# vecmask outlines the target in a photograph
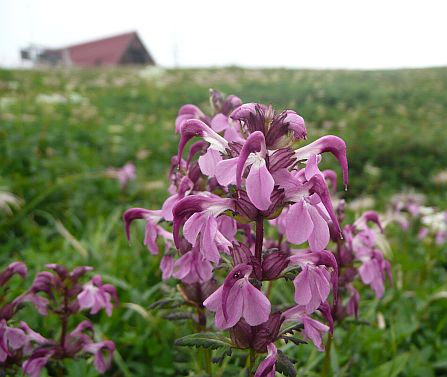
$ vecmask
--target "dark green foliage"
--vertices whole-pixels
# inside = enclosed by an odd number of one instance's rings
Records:
[[[220,334],[216,333],[209,333],[203,332],[201,333],[191,334],[176,340],[175,343],[178,346],[199,347],[203,348],[214,349],[223,348],[227,348],[232,346],[231,340],[227,338]]]

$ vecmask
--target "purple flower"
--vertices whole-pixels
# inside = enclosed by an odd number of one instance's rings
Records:
[[[95,358],[94,361],[94,365],[98,372],[104,373],[110,368],[112,360],[114,349],[115,351],[115,345],[111,340],[107,340],[100,342],[96,343],[92,343],[86,344],[83,348],[84,351],[93,354]]]
[[[183,235],[188,242],[193,245],[198,244],[200,252],[207,260],[218,263],[220,258],[219,249],[228,253],[231,243],[222,233],[219,229],[216,217],[234,206],[232,199],[223,199],[217,196],[191,195],[183,199],[177,203],[173,210],[174,218],[173,235],[177,248],[180,244],[179,231],[184,221]]]
[[[47,364],[49,360],[54,354],[56,350],[49,348],[39,348],[23,363],[22,368],[24,373],[31,377],[39,377],[41,373],[42,368]]]
[[[244,144],[237,162],[236,173],[236,184],[240,190],[243,171],[247,166],[251,166],[246,181],[246,190],[251,202],[261,211],[266,210],[270,207],[271,203],[270,199],[274,186],[274,180],[267,167],[265,159],[267,155],[267,150],[263,133],[259,131],[256,131],[249,136]]]
[[[205,300],[203,304],[207,309],[216,313],[215,324],[220,329],[224,329],[232,327],[242,318],[251,326],[256,326],[268,320],[271,308],[271,304],[266,296],[249,282],[249,277],[252,272],[252,267],[244,264],[235,267],[228,275],[223,285]]]
[[[180,161],[182,156],[183,150],[188,141],[194,137],[200,137],[210,144],[207,150],[213,149],[224,154],[228,146],[228,141],[217,133],[202,121],[195,119],[191,119],[184,122],[181,128],[180,132],[181,136],[178,149],[178,161]]]
[[[255,376],[256,377],[275,377],[275,367],[277,359],[277,349],[274,343],[270,343],[267,347],[268,351],[268,355],[267,356],[259,365],[256,371]]]
[[[190,284],[198,282],[204,283],[212,278],[212,266],[210,262],[206,259],[203,256],[198,249],[197,244],[193,249],[187,252],[175,262],[173,269],[174,270],[173,275],[176,278],[181,279],[185,283]]]
[[[21,262],[13,262],[3,271],[0,272],[0,287],[6,284],[9,279],[15,274],[17,274],[23,278],[26,276],[27,272],[27,268],[25,264]]]
[[[289,258],[291,263],[298,265],[303,269],[294,280],[295,292],[295,302],[306,309],[306,313],[310,314],[316,310],[321,304],[327,300],[331,288],[331,284],[334,284],[336,289],[336,284],[329,271],[327,266],[320,260],[322,255],[329,259],[330,266],[335,269],[334,274],[337,275],[337,267],[335,259],[331,253],[326,251],[318,253],[313,253],[305,250],[297,252]]]
[[[283,313],[283,315],[286,320],[292,320],[300,322],[304,324],[304,330],[303,335],[305,339],[312,341],[318,350],[324,352],[324,344],[322,340],[322,335],[327,332],[328,332],[330,328],[322,323],[313,319],[307,315],[304,307],[300,306],[295,306],[288,310]]]
[[[25,344],[26,340],[26,336],[24,332],[19,328],[13,328],[8,326],[5,320],[0,320],[0,362],[4,362],[9,355],[10,357],[10,350],[14,351],[22,348]]]
[[[127,238],[130,242],[130,226],[133,221],[137,219],[142,219],[146,220],[146,225],[144,243],[152,254],[158,254],[159,250],[157,243],[157,237],[160,236],[167,242],[172,241],[172,234],[168,232],[158,224],[162,217],[162,210],[149,210],[142,208],[132,208],[123,213],[123,218],[125,225],[125,229]]]
[[[101,276],[95,275],[90,282],[84,284],[82,291],[78,295],[77,297],[81,310],[87,309],[91,309],[90,314],[96,314],[100,309],[104,308],[108,316],[111,316],[113,307],[112,298],[117,305],[118,301],[115,288],[109,284],[102,284]]]
[[[385,272],[387,273],[390,283],[392,283],[392,278],[391,273],[390,266],[389,262],[385,260],[381,252],[374,251],[369,255],[364,255],[361,257],[362,263],[358,270],[361,278],[364,284],[370,285],[374,291],[377,298],[381,298],[384,294]]]
[[[25,355],[30,354],[32,349],[33,343],[35,343],[41,345],[47,343],[49,343],[48,339],[47,339],[40,334],[31,329],[24,321],[20,321],[20,327],[25,333],[26,334],[26,338],[25,343],[23,347],[23,351]]]
[[[327,135],[320,138],[315,141],[314,142],[296,150],[295,153],[295,157],[297,161],[303,160],[307,160],[310,156],[314,155],[318,155],[322,153],[329,152],[333,154],[337,159],[341,165],[343,176],[343,181],[346,190],[348,183],[348,165],[346,155],[346,145],[344,141],[340,138],[336,136],[331,135]]]
[[[191,104],[186,104],[188,105],[183,105],[179,110],[178,115],[176,119],[176,133],[180,132],[181,129],[185,121],[186,121],[190,119],[197,119],[206,120],[207,118],[203,112],[196,106]]]
[[[174,267],[174,258],[170,255],[164,255],[161,260],[160,265],[160,269],[162,272],[162,279],[165,280],[169,279],[172,276]]]
[[[136,179],[136,168],[134,164],[135,163],[129,162],[122,167],[117,169],[118,168],[109,168],[106,173],[109,177],[117,179],[120,183],[121,188],[125,188],[130,181],[132,181]]]
[[[167,221],[173,221],[173,216],[172,212],[173,208],[177,202],[184,198],[193,187],[193,182],[187,177],[183,177],[179,185],[178,192],[168,197],[165,201],[162,207],[161,212],[161,216]]]

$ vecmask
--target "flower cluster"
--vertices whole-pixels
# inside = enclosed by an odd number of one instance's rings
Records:
[[[389,265],[377,251],[367,219],[342,230],[332,203],[328,182],[336,192],[336,173],[331,170],[320,170],[319,165],[325,153],[333,154],[341,167],[344,188],[348,183],[348,167],[345,142],[337,136],[328,135],[302,147],[296,148],[308,136],[303,118],[293,110],[276,111],[269,105],[242,102],[238,97],[231,95],[226,98],[212,89],[210,97],[213,114],[207,115],[195,105],[184,105],[179,111],[175,128],[180,137],[177,155],[171,159],[169,196],[159,211],[131,207],[123,216],[127,236],[130,240],[130,223],[139,218],[146,223],[144,243],[152,254],[159,254],[159,242],[165,244],[160,266],[164,280],[172,276],[181,280],[180,290],[185,301],[215,314],[214,324],[218,330],[228,330],[233,348],[268,354],[258,367],[256,376],[274,376],[279,351],[275,344],[279,340],[300,342],[285,331],[286,323],[295,325],[305,341],[311,341],[320,351],[324,350],[323,334],[333,331],[333,314],[337,308],[340,258],[327,249],[331,238],[340,245],[344,236],[343,257],[361,262],[358,272],[365,283],[371,285],[378,295],[383,294],[383,271],[389,271]],[[294,302],[274,306],[270,299],[272,284],[277,279],[293,280]],[[202,314],[198,319],[203,329],[207,329],[207,318]],[[215,280],[224,271],[225,276],[220,287]],[[190,143],[189,153],[184,151]]]
[[[83,356],[93,355],[95,368],[101,373],[105,372],[110,366],[115,346],[113,342],[108,339],[95,343],[93,325],[89,320],[80,321],[71,331],[69,327],[70,318],[86,309],[90,309],[92,315],[103,309],[111,316],[113,303],[119,303],[115,289],[111,284],[103,284],[99,275],[95,276],[88,282],[83,285],[80,281],[87,272],[92,271],[91,267],[79,267],[70,272],[61,265],[50,264],[46,266],[50,271],[41,272],[37,274],[31,288],[10,302],[2,302],[6,295],[2,294],[0,304],[0,365],[4,370],[13,372],[17,366],[22,366],[23,373],[30,376],[39,376],[43,368],[52,361],[56,361]],[[61,326],[61,331],[58,339],[47,338],[30,328],[27,323],[23,321],[18,322],[14,318],[24,302],[31,302],[42,316],[53,314],[59,318]],[[25,277],[27,273],[27,267],[22,262],[14,262],[0,273],[0,289],[6,294],[8,280],[15,274]]]
[[[392,198],[391,205],[392,209],[390,219],[398,222],[401,226],[403,230],[409,230],[411,221],[414,221],[417,225],[418,238],[421,240],[433,240],[436,245],[444,245],[447,241],[447,211],[424,205],[424,196],[420,194],[402,194],[396,195]]]

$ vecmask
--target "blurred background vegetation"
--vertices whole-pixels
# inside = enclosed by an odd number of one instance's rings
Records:
[[[176,153],[178,138],[174,131],[175,117],[180,106],[186,103],[196,104],[205,112],[209,112],[208,91],[210,87],[241,97],[244,102],[271,103],[276,109],[295,109],[306,121],[310,141],[328,133],[340,136],[347,142],[350,168],[350,190],[342,194],[348,202],[358,203],[367,198],[374,201],[374,207],[385,212],[392,193],[414,191],[425,193],[429,205],[447,208],[446,182],[442,178],[447,168],[447,68],[377,71],[250,70],[237,68],[186,70],[119,68],[107,70],[0,70],[0,191],[11,192],[19,198],[20,206],[10,215],[0,212],[0,267],[14,260],[25,261],[30,269],[29,279],[47,263],[62,263],[71,268],[80,265],[91,265],[109,281],[117,286],[122,304],[110,318],[94,316],[97,329],[116,342],[118,350],[111,375],[174,376],[181,374],[183,362],[190,351],[172,347],[174,339],[188,333],[188,326],[166,320],[147,307],[165,293],[167,284],[160,281],[158,258],[150,255],[142,244],[143,234],[142,224],[133,233],[132,246],[125,240],[121,219],[122,212],[129,207],[159,208],[166,196],[167,174],[171,156]],[[337,329],[332,364],[336,376],[447,376],[447,318],[446,247],[416,241],[417,227],[405,233],[396,226],[387,230],[391,242],[393,271],[396,282],[380,302],[367,290],[362,291],[361,312],[362,324],[349,322]],[[310,346],[301,346],[292,352],[298,361],[299,376],[314,376],[322,356]],[[110,167],[120,167],[132,160],[137,166],[137,179],[125,190],[120,189],[119,183],[103,174]],[[71,376],[97,375],[92,365],[82,361],[68,367]],[[33,325],[32,309],[22,313]],[[329,157],[325,167],[339,168]]]

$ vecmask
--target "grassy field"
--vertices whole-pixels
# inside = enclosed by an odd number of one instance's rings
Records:
[[[14,192],[22,204],[9,215],[0,212],[0,267],[15,259],[25,261],[31,270],[29,279],[48,262],[62,263],[72,268],[78,265],[91,265],[119,289],[121,307],[115,310],[112,317],[93,316],[97,330],[116,342],[118,352],[110,376],[180,376],[188,350],[172,347],[174,339],[189,332],[185,325],[165,320],[147,307],[163,295],[167,284],[160,281],[157,258],[150,255],[142,244],[143,228],[134,231],[134,242],[129,246],[122,230],[121,213],[129,207],[159,208],[166,195],[169,158],[176,152],[178,139],[174,132],[174,122],[179,106],[192,102],[207,111],[209,87],[240,96],[244,102],[272,103],[275,107],[294,109],[305,118],[310,140],[329,133],[343,137],[347,143],[350,168],[350,187],[344,198],[349,202],[367,197],[374,199],[376,208],[385,211],[392,193],[413,191],[425,193],[428,205],[447,208],[446,186],[439,177],[447,168],[447,68],[415,70],[370,71],[250,70],[228,68],[204,70],[139,70],[135,69],[68,71],[34,71],[0,70],[0,191]],[[392,225],[387,231],[392,251],[391,259],[396,283],[379,302],[368,290],[362,291],[361,323],[348,322],[337,328],[332,363],[336,376],[447,376],[447,288],[446,275],[447,247],[417,240],[416,223],[407,233]],[[296,350],[300,377],[316,375],[322,355],[307,345]],[[122,191],[118,182],[104,175],[108,167],[120,167],[130,160],[137,165],[137,179]],[[96,376],[92,365],[82,361],[67,368],[70,376]],[[22,315],[38,328],[38,320],[25,310]]]

